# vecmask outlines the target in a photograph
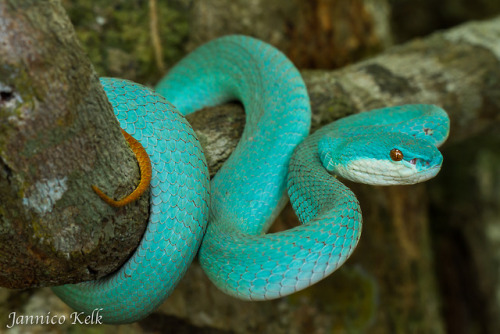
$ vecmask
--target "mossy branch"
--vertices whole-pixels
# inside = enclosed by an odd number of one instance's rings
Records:
[[[139,177],[137,163],[121,134],[115,117],[96,74],[75,36],[74,29],[59,1],[20,0],[12,1],[1,0],[0,5],[0,265],[0,287],[19,288],[59,284],[94,279],[118,268],[135,248],[142,235],[147,217],[148,207],[147,195],[137,204],[116,210],[104,203],[91,189],[91,184],[97,184],[108,193],[120,197],[134,189]]]

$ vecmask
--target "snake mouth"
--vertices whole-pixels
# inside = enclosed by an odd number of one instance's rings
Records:
[[[406,164],[383,163],[378,161],[379,165],[376,169],[372,164],[369,169],[366,164],[351,164],[346,168],[337,169],[339,176],[352,181],[362,183],[373,185],[409,185],[414,184],[428,180],[437,175],[441,168],[441,164],[419,170],[418,170],[416,165]]]
[[[415,184],[429,180],[436,176],[439,172],[441,168],[441,164],[437,166],[434,166],[420,171],[416,171],[412,173],[406,175],[402,175],[399,177],[392,177],[393,182],[392,185],[410,185]],[[390,185],[392,184],[387,184]]]

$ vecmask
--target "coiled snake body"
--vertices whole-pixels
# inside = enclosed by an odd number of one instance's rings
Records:
[[[102,79],[102,83],[122,127],[142,144],[150,156],[153,168],[151,186],[151,212],[146,233],[134,254],[118,272],[98,281],[55,287],[54,291],[73,308],[91,313],[94,308],[101,308],[104,320],[111,323],[136,321],[153,311],[172,291],[199,249],[200,263],[210,279],[225,292],[243,299],[260,300],[278,298],[307,287],[328,275],[342,265],[356,247],[361,231],[361,212],[355,195],[333,175],[373,184],[411,184],[433,177],[440,169],[442,157],[437,148],[448,136],[449,121],[445,112],[436,106],[412,105],[380,109],[347,117],[324,127],[308,137],[311,115],[308,95],[300,74],[284,55],[269,45],[249,37],[227,36],[205,44],[182,60],[157,86],[157,91],[173,104],[177,109],[147,88],[120,79]],[[247,115],[244,133],[234,152],[210,183],[210,200],[206,163],[195,135],[181,115],[235,99],[243,103]],[[289,197],[303,225],[280,233],[264,234],[287,200],[287,187]]]

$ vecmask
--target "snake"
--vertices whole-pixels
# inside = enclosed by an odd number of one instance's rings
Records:
[[[438,147],[448,138],[449,119],[445,111],[436,105],[414,104],[381,108],[344,117],[310,134],[311,106],[306,86],[298,70],[284,54],[269,44],[248,36],[230,35],[213,40],[197,48],[172,68],[153,90],[125,79],[101,78],[102,85],[121,127],[141,144],[151,160],[150,211],[147,228],[137,249],[117,271],[99,280],[53,287],[53,292],[74,309],[91,314],[98,307],[106,323],[128,323],[140,320],[155,310],[172,292],[197,254],[202,268],[210,280],[223,292],[242,300],[268,300],[283,297],[308,287],[329,275],[344,263],[357,246],[362,231],[362,216],[359,201],[341,179],[377,185],[412,184],[430,179],[439,173],[443,159]],[[213,178],[209,179],[206,159],[196,134],[184,117],[198,110],[235,100],[242,102],[246,115],[244,131],[234,151]],[[301,225],[276,233],[266,233],[289,199]]]

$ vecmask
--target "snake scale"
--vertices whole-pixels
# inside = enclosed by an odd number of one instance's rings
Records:
[[[150,214],[147,229],[135,253],[118,271],[100,280],[52,288],[54,292],[73,308],[90,313],[96,308],[102,308],[103,320],[109,323],[123,323],[136,321],[150,314],[174,289],[198,251],[201,266],[214,284],[228,294],[247,300],[265,300],[282,297],[307,287],[330,274],[345,262],[355,248],[360,237],[362,222],[360,207],[355,195],[335,176],[371,184],[412,184],[434,177],[441,167],[442,157],[437,148],[448,137],[449,119],[441,108],[430,105],[409,105],[379,109],[343,118],[322,128],[309,136],[311,113],[307,90],[299,72],[282,53],[266,43],[245,36],[225,36],[201,46],[178,63],[156,87],[157,92],[126,80],[103,78],[101,82],[122,128],[140,142],[150,157],[152,168]],[[240,100],[246,110],[246,123],[242,137],[233,153],[210,182],[205,159],[197,137],[183,116],[200,109],[230,101]],[[278,233],[265,234],[289,197],[300,220],[300,226]]]

